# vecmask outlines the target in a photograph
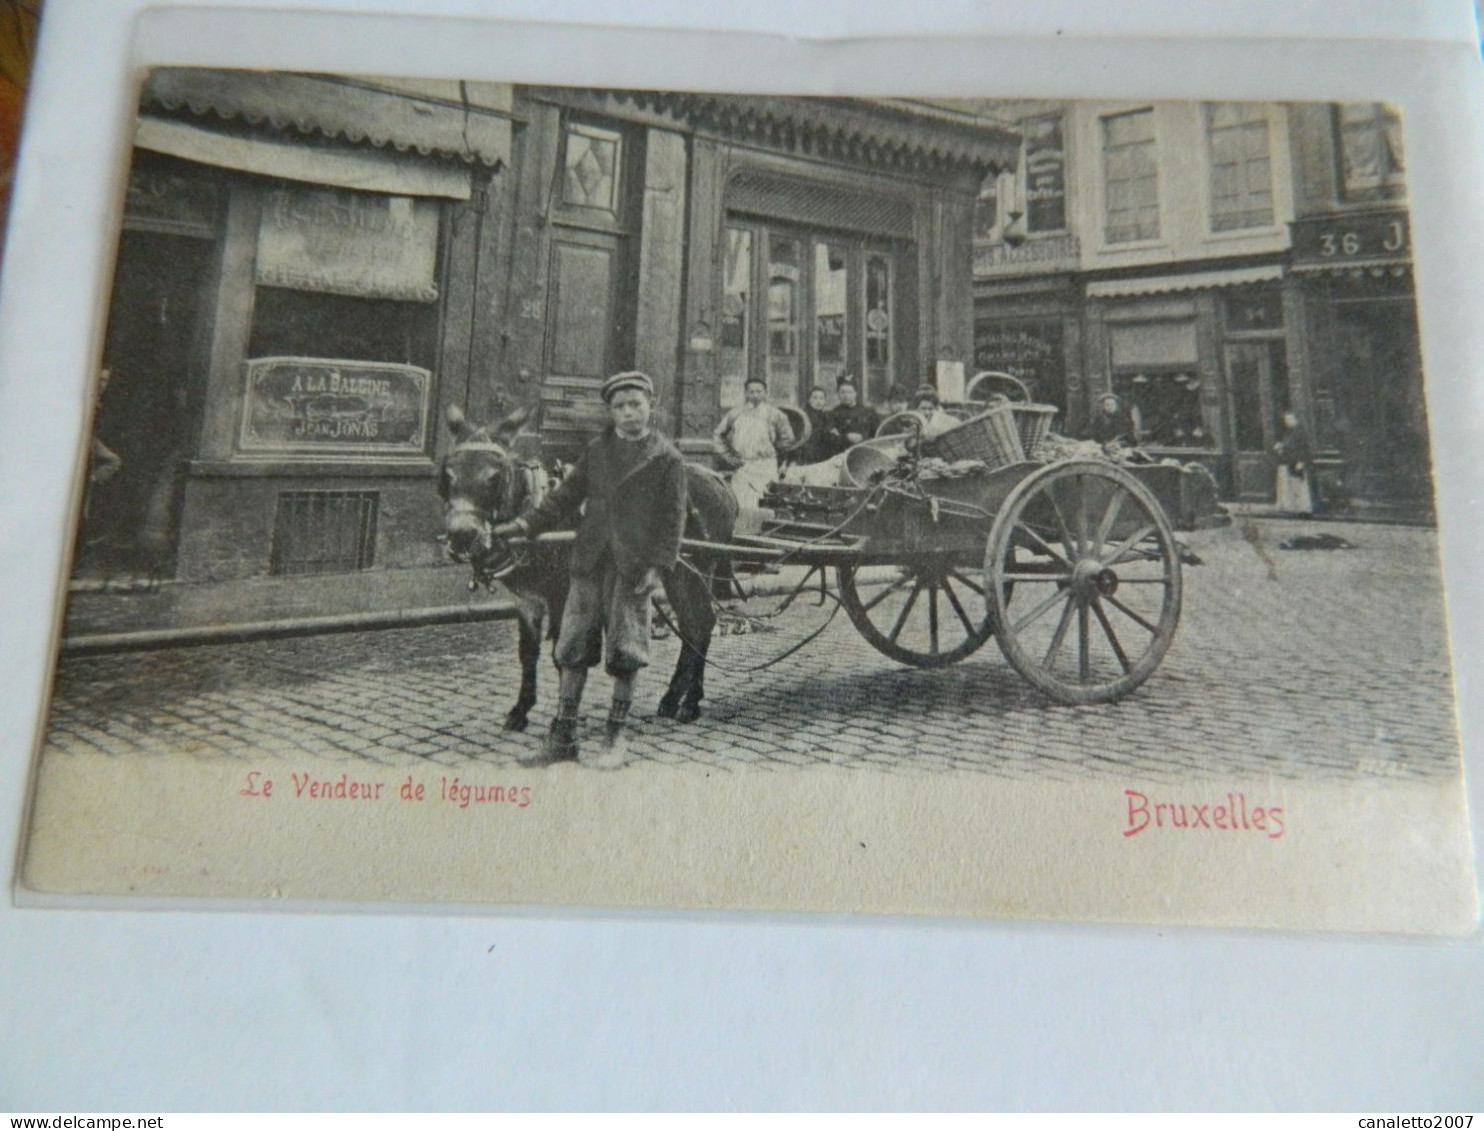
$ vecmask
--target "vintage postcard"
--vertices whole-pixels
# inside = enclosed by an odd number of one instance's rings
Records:
[[[149,72],[138,105],[59,660],[36,768],[19,894],[850,912],[1454,934],[1476,928],[1476,891],[1442,589],[1403,115],[1387,103],[793,97],[180,68]]]

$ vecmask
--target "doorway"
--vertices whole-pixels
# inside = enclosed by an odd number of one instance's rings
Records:
[[[201,238],[126,229],[121,238],[103,360],[106,376],[94,420],[94,438],[120,459],[116,474],[89,491],[77,559],[78,573],[137,573],[157,579],[174,575],[183,463],[190,441],[190,386],[195,368],[200,306],[214,244]]]
[[[1276,446],[1281,436],[1281,420],[1289,405],[1285,346],[1282,340],[1253,340],[1227,343],[1225,348],[1226,382],[1229,406],[1234,495],[1241,501],[1271,501],[1275,498]]]
[[[885,404],[890,387],[907,379],[913,306],[903,278],[910,245],[733,216],[726,228],[723,262],[719,351],[722,409],[741,404],[744,381],[755,376],[766,382],[773,403],[805,404],[812,386],[823,386],[833,400],[836,384],[844,377],[855,379],[865,404]]]

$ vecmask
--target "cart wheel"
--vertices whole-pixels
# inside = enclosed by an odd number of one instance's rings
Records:
[[[922,668],[946,667],[976,652],[994,633],[994,617],[977,573],[944,556],[904,565],[880,590],[862,592],[857,586],[854,566],[839,566],[839,584],[842,604],[861,635],[880,652],[900,662]]]
[[[1029,682],[1059,702],[1070,704],[1114,701],[1135,689],[1155,670],[1171,644],[1179,618],[1182,588],[1179,556],[1170,524],[1155,497],[1132,475],[1107,463],[1089,460],[1056,462],[1037,470],[1015,487],[997,512],[986,551],[985,574],[993,615],[1002,626],[996,638],[1009,663]],[[1017,613],[1012,617],[1002,594],[1012,582],[1017,592]]]

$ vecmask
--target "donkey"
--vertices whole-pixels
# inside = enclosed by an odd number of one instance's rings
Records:
[[[521,550],[497,542],[491,531],[500,523],[514,518],[539,502],[550,482],[543,466],[513,455],[510,445],[529,417],[523,408],[493,426],[473,426],[456,406],[449,406],[446,419],[456,444],[441,463],[438,488],[445,505],[444,526],[451,557],[471,564],[476,582],[486,584],[499,579],[517,605],[521,683],[517,700],[504,719],[505,730],[523,731],[537,698],[537,671],[543,633],[555,641],[567,595],[568,575],[565,546],[533,544]],[[664,579],[664,586],[681,640],[681,654],[656,714],[687,723],[699,718],[707,653],[716,621],[712,597],[716,567],[682,560]],[[729,542],[738,513],[737,502],[722,477],[704,467],[687,463],[687,537],[714,543]]]

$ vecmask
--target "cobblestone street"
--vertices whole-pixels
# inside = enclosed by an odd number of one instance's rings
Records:
[[[717,636],[702,719],[689,727],[648,718],[676,655],[674,638],[656,640],[654,665],[640,683],[637,756],[691,770],[837,768],[912,774],[969,770],[1016,778],[1112,775],[1160,780],[1196,776],[1267,775],[1314,779],[1438,777],[1458,772],[1458,754],[1435,533],[1382,525],[1324,525],[1356,546],[1350,550],[1291,552],[1276,548],[1281,539],[1315,529],[1303,523],[1239,519],[1231,528],[1182,536],[1205,564],[1187,567],[1181,629],[1161,668],[1133,695],[1119,704],[1074,708],[1053,705],[1022,681],[992,643],[951,669],[930,672],[907,668],[875,652],[840,614],[815,641],[775,665],[747,673],[818,627],[830,608],[801,600],[758,632]],[[56,686],[47,746],[57,753],[102,751],[116,756],[265,758],[461,767],[508,764],[545,729],[554,705],[555,674],[543,659],[542,696],[524,736],[499,729],[518,685],[514,622],[372,632],[63,660]],[[590,683],[584,725],[595,730],[606,707],[607,681],[598,673]],[[747,608],[756,615],[777,603],[760,597]]]

